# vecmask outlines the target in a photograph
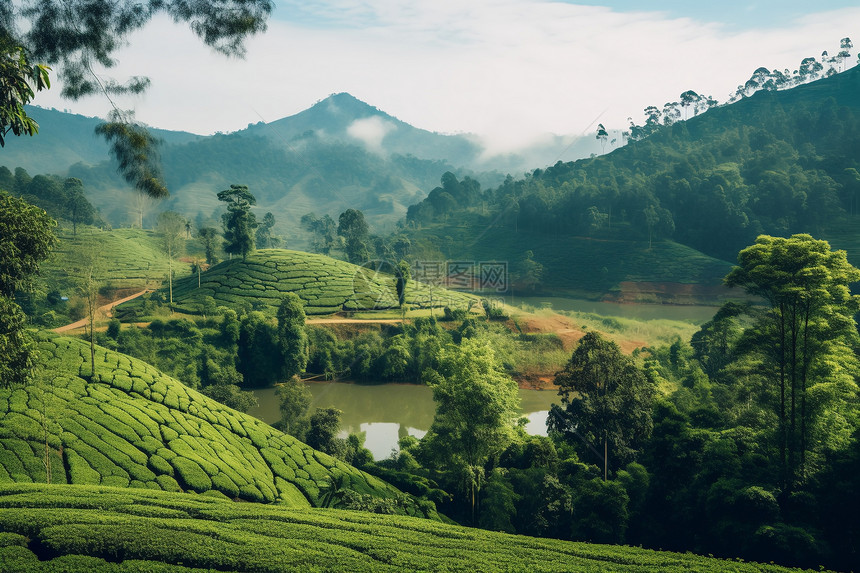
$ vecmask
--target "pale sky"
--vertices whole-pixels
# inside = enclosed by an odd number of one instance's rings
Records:
[[[579,134],[594,132],[599,121],[609,129],[626,127],[628,115],[641,124],[643,108],[675,100],[688,88],[723,101],[759,67],[795,70],[803,57],[837,53],[841,37],[851,37],[860,45],[860,7],[849,1],[804,2],[771,0],[710,2],[594,0],[588,5],[573,1],[515,0],[278,0],[267,32],[248,41],[246,59],[227,59],[204,46],[188,29],[165,18],[152,21],[145,30],[132,36],[110,75],[119,79],[132,75],[149,75],[153,84],[146,94],[120,103],[136,109],[138,119],[154,127],[204,134],[234,131],[260,121],[273,121],[302,111],[332,93],[346,92],[418,128],[447,133],[473,133],[483,136],[497,149],[510,149],[542,133]],[[104,117],[109,105],[99,96],[76,102],[61,100],[58,89],[37,96],[34,104]],[[850,61],[858,61],[855,47]]]

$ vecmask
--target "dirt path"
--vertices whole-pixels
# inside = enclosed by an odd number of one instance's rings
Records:
[[[523,333],[554,333],[561,339],[565,350],[571,350],[575,345],[575,343],[585,335],[585,331],[577,327],[570,318],[560,315],[541,316],[529,315],[521,315],[517,317]]]
[[[127,301],[138,297],[149,291],[144,290],[139,292],[102,306],[97,309],[97,313],[102,315],[104,317],[109,317],[113,314],[110,311],[116,306]],[[85,327],[89,320],[85,318],[75,322],[53,329],[54,332],[60,333]]]
[[[585,331],[574,324],[570,318],[560,315],[541,316],[529,315],[522,315],[517,317],[524,333],[555,333],[562,341],[565,350],[572,350],[576,343],[585,335]],[[617,342],[623,353],[628,354],[632,353],[634,349],[647,345],[644,341],[629,339],[622,339]]]
[[[315,319],[307,319],[305,324],[398,324],[403,322],[403,319],[359,319],[337,318],[319,318]]]

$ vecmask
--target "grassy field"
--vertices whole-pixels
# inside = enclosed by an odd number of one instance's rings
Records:
[[[543,266],[543,287],[554,293],[591,296],[620,291],[622,282],[670,283],[717,286],[732,267],[731,263],[707,256],[693,249],[671,241],[655,241],[650,247],[647,241],[608,239],[549,235],[492,226],[488,228],[469,226],[433,225],[415,233],[423,243],[437,246],[443,255],[455,260],[486,261],[506,261],[513,272],[528,250],[533,251],[534,260]]]
[[[296,506],[313,506],[319,503],[321,485],[342,474],[348,477],[347,489],[381,498],[397,498],[401,493],[380,480],[314,449],[250,416],[235,411],[188,388],[145,363],[121,354],[96,348],[96,374],[90,381],[89,346],[78,339],[41,335],[38,345],[41,363],[35,381],[27,387],[0,390],[0,482],[46,482],[49,464],[52,483],[88,484],[177,491],[212,492],[233,499],[261,502],[277,501]]]
[[[146,571],[157,572],[230,571],[278,572],[289,571],[457,571],[478,572],[519,571],[632,572],[787,573],[793,569],[636,548],[541,539],[449,525],[415,518],[343,510],[290,508],[279,505],[243,504],[213,497],[106,487],[0,483],[0,572],[35,572]]]
[[[199,288],[197,276],[190,276],[176,282],[174,286],[174,299],[180,312],[201,312],[205,297],[212,297],[217,304],[237,308],[244,305],[251,305],[273,314],[285,292],[294,292],[305,302],[305,312],[310,315],[323,315],[343,311],[365,311],[397,308],[397,296],[393,276],[321,255],[280,249],[258,250],[243,260],[237,258],[217,265],[201,275]],[[436,307],[450,306],[454,308],[466,307],[477,302],[475,297],[438,288],[432,290],[426,285],[410,280],[406,290],[406,305],[415,308],[424,308],[432,305]],[[141,302],[132,301],[121,307],[120,311],[132,309]]]

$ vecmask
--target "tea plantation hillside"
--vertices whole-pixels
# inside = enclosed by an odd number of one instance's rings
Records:
[[[52,255],[41,267],[41,275],[51,288],[65,289],[67,295],[74,281],[82,278],[73,276],[77,258],[90,253],[97,258],[98,269],[97,278],[104,287],[137,288],[160,286],[168,275],[168,256],[163,252],[161,239],[154,231],[125,228],[106,231],[91,227],[79,227],[77,235],[73,235],[70,229],[58,229],[59,245]],[[191,272],[190,265],[175,261],[172,266],[176,276],[184,276]]]
[[[95,377],[90,381],[90,347],[80,340],[41,334],[38,344],[41,361],[35,381],[26,387],[0,390],[0,482],[46,482],[46,466],[50,466],[51,482],[155,489],[168,491],[217,492],[231,498],[260,502],[278,501],[294,506],[318,506],[321,487],[344,474],[348,477],[346,489],[380,498],[403,498],[398,489],[312,448],[250,416],[235,411],[188,388],[142,361],[97,347]]]
[[[0,484],[0,572],[150,571],[155,572],[216,571],[456,571],[483,572],[512,571],[647,572],[772,573],[797,571],[778,566],[720,560],[698,556],[617,546],[569,542],[512,535],[450,525],[409,517],[340,510],[291,508],[278,505],[240,504],[222,499],[165,492],[105,487],[32,484]]]
[[[198,312],[203,306],[205,297],[213,297],[218,304],[236,307],[252,303],[274,314],[285,292],[294,292],[304,301],[306,314],[329,314],[333,312],[397,308],[398,300],[393,276],[376,270],[374,266],[361,267],[322,255],[303,252],[277,249],[258,250],[245,259],[235,259],[221,263],[201,275],[199,288],[197,275],[188,277],[174,283],[174,299],[181,311]],[[478,301],[475,297],[439,288],[430,289],[427,285],[414,281],[407,283],[405,303],[413,308],[425,308],[430,306],[439,307],[465,308]],[[122,308],[134,308],[135,304],[132,300]]]

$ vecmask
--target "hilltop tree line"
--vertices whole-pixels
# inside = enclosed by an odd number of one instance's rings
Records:
[[[758,67],[744,83],[739,85],[726,102],[730,104],[751,96],[760,90],[773,91],[788,89],[814,81],[821,78],[830,77],[846,70],[850,61],[853,43],[849,37],[841,38],[839,51],[831,57],[826,50],[822,52],[820,61],[814,56],[803,58],[795,70]],[[641,140],[660,130],[661,127],[668,126],[680,121],[689,119],[691,112],[693,117],[720,105],[718,101],[711,96],[702,95],[693,90],[687,90],[680,94],[678,101],[668,102],[662,106],[650,105],[644,108],[645,123],[639,126],[628,117],[629,128],[622,133],[622,137],[634,140]],[[605,144],[608,134],[600,123],[596,137],[600,140],[605,151]],[[857,61],[860,63],[860,53]]]
[[[78,224],[90,225],[100,223],[101,219],[97,210],[86,197],[83,182],[76,178],[64,178],[54,175],[37,175],[32,178],[24,168],[16,167],[14,173],[4,166],[0,166],[0,188],[24,199],[29,203],[45,210],[52,218],[70,221],[76,234]]]

